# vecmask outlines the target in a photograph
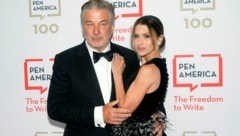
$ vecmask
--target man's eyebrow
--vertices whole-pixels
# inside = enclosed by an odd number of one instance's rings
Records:
[[[108,22],[108,20],[107,19],[99,21],[100,23],[103,22]],[[84,21],[87,22],[94,22],[96,21],[86,20]]]

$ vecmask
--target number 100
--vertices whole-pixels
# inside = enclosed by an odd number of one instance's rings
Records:
[[[212,20],[209,18],[205,18],[201,20],[197,18],[192,18],[194,19],[184,19],[185,23],[185,27],[188,29],[189,28],[197,28],[201,27],[208,28],[212,26]]]
[[[41,33],[41,34],[45,34],[49,32],[53,33],[57,33],[59,29],[58,25],[57,24],[53,24],[49,25],[49,26],[45,24],[40,24],[42,25],[33,25],[34,29],[34,33],[36,34]]]

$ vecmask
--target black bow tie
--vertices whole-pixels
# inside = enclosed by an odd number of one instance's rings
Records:
[[[105,53],[93,52],[93,57],[94,63],[98,62],[98,60],[102,57],[103,57],[109,61],[111,61],[113,56],[113,55],[112,51],[109,51]]]

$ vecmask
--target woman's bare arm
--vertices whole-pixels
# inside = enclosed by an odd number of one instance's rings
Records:
[[[140,69],[135,79],[131,84],[127,91],[127,93],[125,93],[124,86],[123,87],[122,73],[125,67],[124,60],[121,56],[117,56],[115,55],[112,61],[112,68],[114,79],[115,86],[116,90],[116,96],[119,101],[118,107],[119,106],[120,107],[129,109],[131,113],[136,109],[141,102],[144,97],[146,93],[149,93],[153,91],[159,86],[160,80],[159,72],[158,68],[154,65],[153,64],[147,65],[143,65]]]

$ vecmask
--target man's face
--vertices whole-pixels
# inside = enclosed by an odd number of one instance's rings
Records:
[[[111,21],[110,23],[110,13],[107,11],[109,10],[101,9],[86,9],[83,14],[83,18],[82,23],[83,33],[89,45],[93,48],[100,51],[104,49],[110,41],[113,31],[114,27],[112,23]]]

